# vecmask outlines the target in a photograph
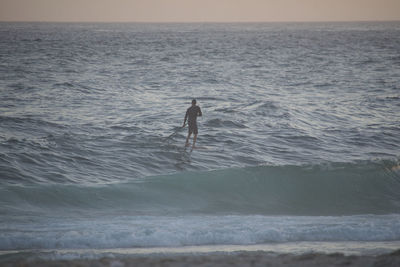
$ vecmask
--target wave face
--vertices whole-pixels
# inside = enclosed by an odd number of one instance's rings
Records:
[[[400,212],[400,176],[398,166],[395,162],[383,161],[381,162],[368,162],[307,166],[265,166],[198,172],[190,172],[150,177],[134,183],[121,183],[101,185],[65,185],[61,184],[22,186],[6,186],[0,189],[1,212],[8,213],[23,210],[27,211],[62,212],[75,210],[79,211],[114,212],[134,215],[233,214],[288,215],[343,215],[366,214],[388,214]]]

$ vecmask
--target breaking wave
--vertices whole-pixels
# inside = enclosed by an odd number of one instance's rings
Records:
[[[286,166],[264,166],[197,172],[188,172],[148,177],[134,182],[97,185],[55,184],[19,185],[5,185],[0,190],[0,212],[11,212],[19,210],[38,211],[50,211],[81,210],[112,211],[135,215],[204,214],[248,214],[271,215],[345,215],[368,214],[391,214],[400,212],[400,169],[397,163],[392,161],[383,161],[379,162],[337,163],[328,165]]]

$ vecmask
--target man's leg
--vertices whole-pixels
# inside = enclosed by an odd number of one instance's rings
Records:
[[[193,140],[193,144],[192,147],[195,147],[195,145],[197,138],[197,134],[194,134]]]
[[[189,146],[189,139],[191,135],[191,132],[189,132],[187,137],[186,140],[185,146]]]

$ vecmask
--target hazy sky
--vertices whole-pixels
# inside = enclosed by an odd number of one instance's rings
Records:
[[[400,0],[0,0],[0,21],[118,21],[123,22],[127,21],[156,22],[188,22],[209,21],[213,22],[230,21],[329,21],[400,20]]]

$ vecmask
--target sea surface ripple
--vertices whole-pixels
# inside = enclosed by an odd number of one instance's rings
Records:
[[[149,176],[187,171],[204,171],[227,168],[266,165],[294,165],[365,161],[388,159],[398,162],[400,129],[399,119],[400,109],[399,77],[400,63],[400,32],[398,22],[381,23],[297,23],[221,24],[134,24],[0,23],[0,166],[1,184],[63,183],[94,184],[132,181]],[[205,115],[199,121],[200,132],[198,142],[204,149],[191,152],[183,147],[186,130],[180,128],[184,114],[192,98],[196,98]]]

